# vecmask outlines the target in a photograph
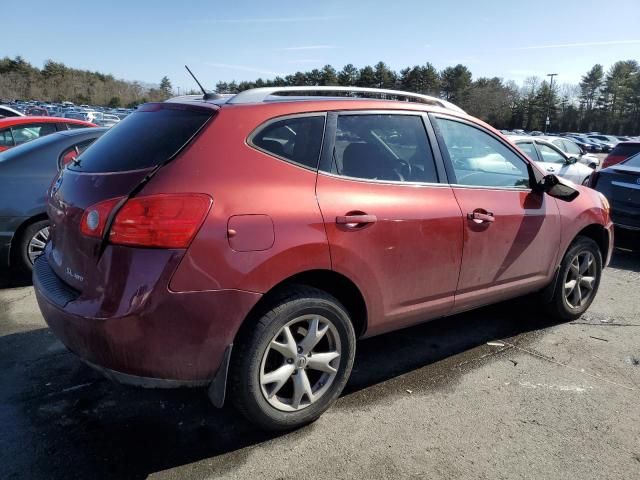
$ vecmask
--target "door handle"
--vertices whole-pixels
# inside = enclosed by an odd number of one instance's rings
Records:
[[[555,169],[552,167],[548,167],[547,166],[546,171],[551,172],[555,172]]]
[[[354,214],[350,215],[338,216],[336,218],[336,224],[344,225],[350,228],[353,228],[363,224],[368,224],[377,222],[377,218],[375,215],[363,214]]]
[[[474,211],[474,212],[466,214],[468,219],[473,221],[478,224],[486,222],[495,222],[495,215],[491,212]]]

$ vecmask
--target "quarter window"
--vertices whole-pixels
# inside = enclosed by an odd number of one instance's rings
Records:
[[[538,159],[537,153],[535,147],[532,142],[520,142],[522,143],[517,143],[517,145],[530,159],[534,161]]]
[[[461,185],[495,187],[530,188],[530,183],[528,167],[526,163],[504,144],[480,129],[457,121],[440,118],[436,118],[437,125],[444,142],[444,146],[449,157],[455,178],[451,179],[453,183]]]
[[[369,115],[342,115],[338,117],[332,169],[333,173],[346,176],[364,179],[409,182],[434,183],[438,181],[435,165],[422,118],[415,115],[383,114],[373,114]]]
[[[279,157],[313,169],[317,169],[322,142],[325,116],[305,116],[288,118],[269,123],[251,137],[250,142],[256,147],[266,152]]]

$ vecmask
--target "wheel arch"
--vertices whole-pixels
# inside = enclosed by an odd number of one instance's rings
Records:
[[[21,240],[25,230],[34,223],[39,221],[48,220],[47,212],[43,212],[32,216],[24,220],[18,227],[15,231],[11,240],[10,248],[8,257],[11,265],[15,260],[16,252],[19,252],[19,243]]]
[[[606,262],[609,249],[609,236],[604,226],[600,224],[594,223],[585,227],[576,234],[568,248],[569,248],[578,236],[582,236],[593,239],[598,244],[602,257],[603,263]]]
[[[368,315],[366,303],[361,291],[353,281],[344,275],[332,270],[322,269],[315,269],[297,273],[284,279],[267,291],[251,310],[236,333],[236,337],[242,334],[244,328],[252,322],[260,312],[282,292],[292,285],[305,285],[322,290],[333,296],[342,303],[347,310],[355,331],[356,337],[360,337],[366,332]]]

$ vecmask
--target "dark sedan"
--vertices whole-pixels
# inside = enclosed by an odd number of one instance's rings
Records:
[[[627,230],[640,231],[640,153],[622,162],[594,173],[592,178],[591,185],[607,197],[611,205],[611,216],[614,223],[617,227]]]
[[[0,177],[2,184],[0,191],[0,268],[14,267],[18,271],[30,272],[34,260],[41,253],[48,238],[48,222],[46,214],[46,192],[57,172],[76,157],[108,129],[102,128],[85,128],[55,133],[13,148],[0,154]]]

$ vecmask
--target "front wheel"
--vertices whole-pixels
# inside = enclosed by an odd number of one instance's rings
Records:
[[[602,257],[599,247],[595,241],[588,237],[578,236],[567,251],[561,264],[553,296],[549,306],[550,313],[561,320],[573,320],[579,317],[586,311],[593,301],[598,290],[602,272]]]
[[[355,354],[355,334],[347,311],[338,300],[325,292],[311,287],[299,286],[289,289],[263,313],[260,319],[240,335],[232,361],[230,377],[230,390],[236,406],[250,421],[267,430],[284,430],[296,428],[314,421],[335,402],[349,378]]]

